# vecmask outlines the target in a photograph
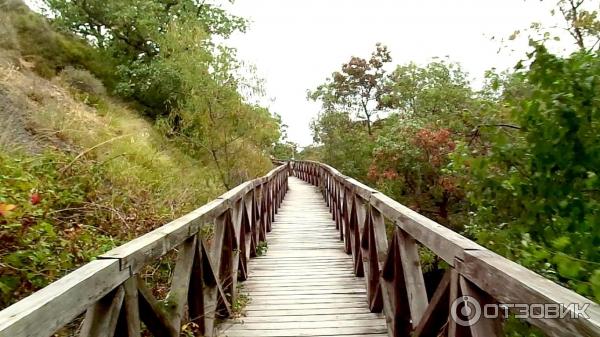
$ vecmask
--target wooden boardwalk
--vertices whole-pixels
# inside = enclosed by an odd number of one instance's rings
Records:
[[[480,303],[546,303],[561,308],[561,316],[534,315],[526,320],[550,337],[573,336],[600,337],[600,305],[494,253],[327,165],[311,161],[278,162],[278,166],[264,176],[243,183],[203,206],[148,233],[111,250],[30,296],[0,311],[0,337],[48,337],[66,334],[93,337],[181,336],[182,327],[190,322],[197,324],[198,334],[208,337],[378,336],[411,337],[435,336],[502,337],[505,321],[502,316],[482,318],[467,328],[455,320],[476,320],[478,310],[470,310],[473,315],[464,318],[464,307],[449,305],[468,295]],[[156,298],[142,271],[167,254],[176,254],[170,289],[165,299]],[[447,268],[432,294],[427,294],[419,256],[419,247],[425,247],[446,263]],[[242,294],[248,294],[250,299],[243,316],[227,320],[215,328],[216,316],[234,317],[231,303],[236,303]],[[215,224],[215,230],[210,244],[202,237],[203,224]],[[250,259],[266,236],[269,244],[267,255]],[[337,217],[335,223],[320,195],[325,195]],[[356,257],[356,271],[366,277],[354,278],[354,261],[344,250]],[[367,303],[375,310],[384,314],[371,314]],[[248,280],[240,285],[239,278]],[[84,313],[83,323],[78,319]]]
[[[339,234],[318,189],[294,177],[289,177],[289,189],[273,225],[273,230],[268,236],[268,251],[265,256],[253,259],[249,263],[249,277],[239,292],[248,294],[250,302],[245,309],[243,316],[226,322],[221,325],[219,336],[240,337],[340,336],[388,336],[384,315],[369,313],[364,279],[354,277],[352,258],[343,252],[343,244],[339,239]]]

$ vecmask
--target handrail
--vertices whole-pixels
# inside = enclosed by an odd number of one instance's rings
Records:
[[[502,332],[502,315],[496,318],[483,318],[466,327],[449,318],[449,303],[461,296],[469,296],[481,305],[489,304],[516,305],[510,312],[522,314],[527,321],[550,336],[600,336],[600,306],[593,302],[487,249],[451,230],[423,216],[383,194],[344,175],[328,165],[312,161],[290,161],[294,175],[320,188],[334,219],[346,252],[353,255],[355,276],[365,276],[369,306],[373,312],[383,311],[387,319],[390,336],[437,336],[440,330],[447,329],[448,336],[464,335],[465,330],[473,336],[500,336]],[[418,250],[420,245],[425,246],[450,265],[430,300],[427,295]],[[538,310],[544,305],[560,308],[567,317],[560,319],[550,315],[545,317],[538,312],[527,316],[523,311],[525,303]],[[568,304],[577,304],[579,308],[587,306],[585,313],[588,317],[578,317],[577,309]],[[386,231],[386,221],[394,224],[390,243]]]
[[[85,312],[85,316],[80,331],[80,336],[117,336],[140,337],[140,321],[156,336],[179,336],[183,320],[195,322],[204,336],[213,336],[215,317],[228,317],[231,313],[231,303],[235,303],[237,281],[247,279],[247,260],[256,255],[258,243],[266,240],[266,235],[271,229],[271,224],[288,188],[287,179],[290,173],[290,164],[284,164],[274,169],[263,177],[246,182],[227,192],[213,201],[182,217],[108,252],[46,287],[0,312],[0,337],[29,337],[50,336]],[[148,287],[138,274],[143,267],[172,251],[177,251],[177,257],[170,290],[165,302],[158,302]],[[214,224],[214,235],[210,244],[200,236],[199,232],[203,224]]]

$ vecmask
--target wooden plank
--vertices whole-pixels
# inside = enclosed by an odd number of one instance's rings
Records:
[[[124,291],[125,293],[123,305],[123,316],[125,327],[119,331],[123,334],[117,334],[118,336],[137,337],[141,337],[141,323],[139,309],[137,282],[135,277],[132,277],[123,284]]]
[[[448,270],[440,281],[422,318],[414,330],[413,337],[435,337],[439,336],[440,329],[447,323],[449,315],[449,287],[451,275],[451,271]]]
[[[276,330],[243,330],[225,331],[221,336],[234,337],[285,337],[308,336],[319,336],[323,335],[328,336],[342,336],[352,334],[362,336],[368,336],[371,334],[382,334],[386,332],[384,328],[380,327],[344,327],[342,328],[308,328]]]
[[[142,279],[138,275],[137,282],[137,287],[140,296],[138,297],[140,310],[140,318],[152,333],[155,336],[174,337],[178,337],[179,335],[180,326],[174,325],[168,313],[164,309],[165,306],[154,297],[151,290],[147,287]]]
[[[345,186],[351,190],[356,194],[361,196],[364,200],[369,201],[372,194],[377,193],[377,191],[366,185],[352,178],[347,178],[343,179],[344,183]]]
[[[59,328],[70,322],[101,298],[107,295],[127,279],[130,275],[128,270],[122,271],[119,266],[119,260],[97,260],[91,262],[35,293],[0,312],[0,336],[38,337],[51,335]]]
[[[196,234],[197,245],[196,243],[195,255],[190,278],[190,284],[188,294],[188,308],[189,320],[197,324],[199,328],[200,333],[204,334],[206,330],[206,323],[205,302],[204,295],[205,291],[204,284],[203,259],[202,254],[203,251],[201,242],[199,236]]]
[[[376,321],[385,320],[384,316],[374,317],[372,313],[342,314],[321,314],[317,315],[315,314],[299,315],[277,316],[253,316],[249,317],[245,316],[232,320],[235,322],[245,323],[254,322],[309,322],[332,321],[338,321],[342,320],[355,321],[369,320]]]
[[[450,315],[452,315],[452,310],[455,308],[452,308],[454,302],[462,295],[459,283],[459,273],[454,269],[450,269],[449,297],[449,303],[447,304],[449,308]],[[470,336],[468,328],[462,325],[459,325],[451,316],[448,320],[448,337],[465,337]],[[458,312],[453,313],[458,315],[460,308],[456,308]]]
[[[176,247],[191,236],[195,234],[202,223],[209,221],[227,209],[228,205],[224,200],[217,199],[178,219],[164,226],[157,229],[99,256],[100,259],[118,259],[120,262],[120,268],[123,269],[131,268],[133,273],[137,273],[143,266],[157,259]]]
[[[491,296],[500,303],[545,303],[566,305],[573,304],[580,306],[589,305],[585,313],[591,318],[571,318],[572,308],[565,308],[569,314],[563,319],[542,318],[538,319],[527,319],[530,323],[538,327],[551,336],[583,336],[587,337],[600,336],[600,306],[593,302],[525,268],[490,251],[471,251],[465,252],[464,261],[457,261],[457,269],[464,277]]]
[[[502,336],[502,323],[501,325],[502,316],[494,319],[482,317],[478,321],[474,322],[469,326],[472,337],[487,337]],[[495,303],[491,300],[488,295],[484,293],[470,282],[466,280],[463,276],[459,276],[459,282],[461,290],[464,296],[469,296],[475,300],[482,309],[487,304]]]
[[[378,328],[380,329],[385,323],[385,319],[349,320],[343,318],[338,320],[314,321],[281,322],[256,322],[245,320],[233,324],[226,329],[227,333],[238,330],[244,330],[248,331],[255,330],[277,330],[300,329],[329,328],[334,328],[341,329],[339,328],[359,327],[363,328],[367,327]]]
[[[200,241],[199,246],[201,247],[202,267],[204,286],[203,294],[204,302],[203,308],[204,314],[205,336],[210,337],[214,336],[215,330],[215,323],[218,309],[224,309],[229,317],[231,313],[231,308],[217,273],[218,270],[213,262],[211,254],[207,251],[205,241]],[[222,308],[218,307],[221,302]]]
[[[449,300],[448,304],[449,310],[447,311],[451,312],[451,306],[454,301],[460,296],[458,280],[459,275],[457,271],[453,269],[450,269],[449,293]],[[460,328],[457,324],[453,319],[449,318],[448,323],[448,337],[455,337],[459,335],[457,332]]]
[[[179,248],[177,259],[171,282],[171,287],[165,302],[168,303],[170,309],[169,314],[172,326],[179,328],[181,325],[184,315],[184,310],[187,304],[190,281],[191,274],[195,256],[196,256],[197,242],[196,236],[192,236],[185,241]]]
[[[414,328],[421,319],[428,305],[428,301],[423,274],[421,268],[418,247],[414,239],[407,234],[402,229],[397,229],[394,235],[397,235],[403,272],[406,291],[410,308],[411,318]]]
[[[114,335],[125,293],[124,288],[120,286],[107,295],[87,310],[79,337],[113,337]]]
[[[228,321],[220,329],[220,335],[258,336],[306,336],[337,335],[383,336],[387,330],[384,316],[370,312],[363,279],[354,277],[352,258],[343,252],[343,243],[338,240],[340,234],[317,189],[295,179],[290,179],[290,189],[272,225],[272,231],[268,236],[268,255],[253,259],[248,264],[248,281],[244,282],[240,292],[248,294],[250,301],[241,318]],[[382,223],[379,229],[379,236],[385,236],[385,230]],[[365,214],[361,212],[360,217],[364,221]],[[325,211],[312,212],[317,208]],[[336,218],[341,221],[341,212]],[[375,266],[379,262],[375,256]],[[325,186],[325,179],[321,183]]]
[[[365,306],[362,307],[348,307],[326,308],[321,308],[316,312],[314,309],[299,308],[285,309],[276,309],[254,310],[249,310],[244,312],[244,317],[274,317],[285,316],[308,315],[313,315],[317,313],[320,315],[343,314],[345,315],[350,314],[365,314]],[[380,317],[379,314],[370,313],[370,315],[376,315],[376,317]]]
[[[486,249],[481,246],[459,234],[414,211],[381,193],[374,193],[370,199],[370,203],[384,214],[385,217],[395,222],[398,226],[412,237],[426,246],[452,266],[456,258],[463,259],[463,253],[468,250]]]

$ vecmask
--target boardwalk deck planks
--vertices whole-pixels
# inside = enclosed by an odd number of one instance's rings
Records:
[[[386,318],[381,314],[371,313],[366,298],[365,282],[360,278],[355,277],[352,271],[352,258],[343,251],[343,242],[339,241],[339,237],[330,213],[322,199],[318,189],[292,176],[289,180],[289,190],[273,224],[273,230],[268,236],[268,250],[266,255],[252,260],[249,265],[249,278],[241,292],[249,294],[250,302],[245,310],[248,315],[232,320],[221,326],[219,336],[237,336],[250,337],[273,336],[345,336],[349,335],[372,336],[387,336]],[[344,312],[343,308],[356,310]],[[281,309],[276,311],[270,309]]]
[[[451,319],[450,304],[457,298],[467,295],[489,304],[517,303],[563,305],[567,316],[575,313],[569,305],[588,306],[584,316],[564,319],[538,316],[527,318],[527,322],[539,328],[548,336],[600,337],[600,306],[593,302],[498,255],[324,164],[308,161],[276,162],[279,166],[264,176],[244,183],[194,211],[103,255],[43,289],[0,312],[0,337],[47,337],[85,313],[85,318],[79,329],[79,336],[139,337],[144,324],[155,337],[179,337],[182,324],[193,321],[205,337],[224,336],[236,337],[355,336],[451,336],[501,336],[503,318],[484,320],[470,326],[461,326]],[[171,252],[178,254],[167,300],[157,300],[139,273],[144,267]],[[418,252],[424,246],[449,264],[435,292],[427,295]],[[231,319],[239,293],[249,293],[251,301],[242,317]],[[216,226],[210,244],[200,237],[199,231],[205,223]],[[269,244],[268,254],[257,258],[257,247],[267,239]]]

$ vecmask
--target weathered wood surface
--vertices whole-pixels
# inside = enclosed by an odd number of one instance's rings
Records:
[[[531,315],[525,318],[527,322],[538,327],[548,336],[578,336],[595,337],[600,336],[600,306],[593,302],[529,270],[496,254],[455,232],[416,212],[381,193],[347,176],[327,165],[312,161],[293,161],[292,166],[294,174],[303,180],[319,188],[333,216],[346,252],[352,255],[355,276],[364,276],[368,288],[367,295],[371,311],[384,313],[388,324],[388,334],[395,337],[412,336],[487,336],[503,336],[503,321],[501,316],[473,321],[468,317],[466,326],[459,325],[452,317],[463,312],[460,306],[452,307],[454,301],[465,296],[472,298],[482,307],[487,304],[523,304],[560,306],[567,318],[559,318],[555,315]],[[420,264],[419,247],[426,247],[448,263],[448,273],[437,286],[437,291],[428,298],[425,293],[425,286]],[[576,304],[579,308],[587,306],[586,315],[578,316],[570,304]],[[386,229],[392,240],[386,238]]]
[[[79,330],[80,336],[140,337],[142,324],[155,336],[179,337],[182,324],[193,322],[204,336],[282,337],[287,336],[473,336],[502,336],[503,317],[485,319],[466,327],[451,319],[454,299],[470,296],[483,304],[575,304],[588,306],[585,317],[569,317],[576,311],[566,306],[567,318],[531,317],[525,319],[549,336],[600,336],[600,306],[593,302],[504,258],[326,165],[317,162],[301,161],[282,164],[263,177],[244,183],[204,206],[168,224],[111,251],[36,293],[0,312],[0,337],[30,337],[49,336],[85,312],[85,318]],[[141,270],[169,252],[176,253],[170,291],[165,300],[155,298],[146,280],[140,277]],[[426,294],[419,253],[425,247],[448,263],[447,271],[434,293]],[[243,317],[228,321],[218,332],[214,327],[218,321],[231,317],[239,294],[249,293],[252,300]],[[214,235],[208,244],[198,231],[205,224],[214,224]],[[269,232],[269,253],[252,261]],[[291,178],[292,190],[285,200],[290,172],[302,180]]]
[[[386,320],[382,314],[369,313],[364,279],[354,277],[352,257],[344,253],[344,244],[340,240],[332,216],[322,199],[318,189],[292,176],[289,180],[289,189],[273,225],[272,231],[268,236],[268,250],[267,255],[250,260],[248,278],[240,292],[249,296],[250,301],[242,317],[228,321],[221,326],[220,336],[236,337],[333,336],[387,336]]]
[[[0,337],[41,337],[50,336],[85,312],[85,316],[79,332],[82,337],[98,336],[107,337],[140,337],[141,321],[154,336],[179,337],[182,324],[193,320],[205,337],[214,337],[214,324],[217,318],[225,318],[231,315],[231,304],[236,298],[236,283],[247,276],[247,261],[254,256],[256,247],[270,229],[272,220],[287,190],[287,179],[290,173],[290,165],[282,165],[270,171],[267,175],[244,183],[211,202],[151,232],[112,250],[48,286],[0,312]],[[175,252],[177,256],[170,284],[170,290],[166,299],[156,299],[148,283],[140,277],[140,270],[170,252]],[[199,229],[206,224],[214,224],[215,236],[209,245],[200,237]]]

